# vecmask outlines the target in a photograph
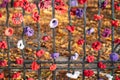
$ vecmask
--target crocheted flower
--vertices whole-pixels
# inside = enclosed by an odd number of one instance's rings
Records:
[[[83,74],[84,72],[84,76],[90,77],[94,75],[94,71],[92,70],[84,70]]]
[[[12,27],[11,29],[10,27],[5,30],[5,35],[8,36],[12,36],[14,31]]]
[[[29,78],[26,80],[35,80],[33,78]]]
[[[115,76],[115,80],[120,80],[120,77],[119,76]]]
[[[103,33],[102,34],[103,37],[109,37],[111,34],[111,29],[107,28],[105,28]]]
[[[29,5],[29,4],[28,0],[18,0],[20,7],[22,7],[23,9],[27,8],[25,7]]]
[[[16,79],[20,77],[20,72],[17,72],[13,74],[12,77],[12,78]]]
[[[26,4],[25,11],[30,12],[31,12],[35,9],[36,5],[32,3],[29,3],[27,6]]]
[[[7,43],[4,41],[0,41],[0,48],[3,49],[7,49]]]
[[[31,69],[34,70],[38,70],[40,67],[37,63],[36,61],[33,61],[31,65]]]
[[[95,57],[91,55],[92,56],[87,56],[86,58],[87,62],[92,63],[90,62],[94,62],[95,58]]]
[[[79,6],[78,5],[78,1],[76,0],[71,0],[71,4],[70,2],[71,7]]]
[[[57,67],[56,64],[52,64],[50,67],[50,71],[54,71]]]
[[[77,54],[76,52],[72,57],[71,55],[71,60],[77,60],[79,56],[78,52]]]
[[[111,22],[112,26],[117,27],[119,26],[119,21],[117,20],[112,20]]]
[[[1,2],[0,7],[5,8],[7,4],[10,0],[2,0],[2,4]]]
[[[23,58],[16,58],[16,64],[20,64],[19,65],[23,64]]]
[[[88,1],[86,0],[79,0],[78,1],[80,4],[84,4]]]
[[[19,40],[17,44],[17,48],[22,49],[24,49],[25,45],[24,47],[23,40]]]
[[[102,19],[103,17],[103,15],[99,15],[95,14],[94,16],[94,20],[96,20],[97,21]]]
[[[76,15],[76,10],[79,8],[73,7],[75,8],[71,8],[70,13],[72,15]]]
[[[114,6],[115,10],[116,10],[120,11],[120,3],[116,1],[115,3],[114,1]]]
[[[116,38],[114,42],[114,43],[119,44],[120,43],[120,39],[118,38]]]
[[[20,24],[23,20],[23,15],[20,13],[15,13],[14,15],[13,13],[12,20],[14,24]]]
[[[99,41],[95,41],[97,42],[92,43],[92,48],[97,51],[100,50],[100,49],[102,45]]]
[[[2,13],[0,13],[0,18],[2,18]]]
[[[42,55],[46,52],[44,50],[40,50],[36,52],[36,56],[39,57],[44,56]]]
[[[4,72],[0,73],[0,79],[3,79],[4,77],[4,73],[2,73]]]
[[[98,66],[100,69],[105,69],[106,67],[106,65],[101,62],[100,63],[99,61]]]
[[[43,42],[44,41],[46,41],[50,40],[50,36],[46,36],[48,35],[42,37]]]
[[[40,9],[47,9],[51,7],[51,0],[40,0],[40,1],[38,5]]]
[[[24,29],[24,33],[28,36],[29,36],[29,37],[34,35],[34,30],[28,26],[27,25]]]
[[[0,60],[0,66],[4,67],[7,66],[7,61],[6,60],[2,60],[1,62]]]
[[[59,53],[54,53],[52,55],[51,53],[51,57],[54,59],[57,59],[59,57]]]
[[[89,34],[90,35],[95,31],[94,28],[89,28],[88,30],[87,28],[86,34]]]
[[[40,20],[40,16],[39,16],[38,12],[33,12],[32,17],[34,21],[38,22]]]
[[[101,3],[101,8],[104,9],[105,9],[108,3],[108,0],[103,0]]]
[[[50,22],[49,26],[50,24],[50,28],[56,28],[58,25],[58,20],[55,18],[53,18]]]
[[[110,60],[113,61],[118,61],[119,59],[119,55],[116,53],[114,52],[110,54]]]
[[[85,41],[83,39],[79,39],[77,42],[78,45],[83,45]]]
[[[74,33],[75,27],[74,26],[67,26],[66,29],[72,33],[73,31]]]
[[[83,17],[83,9],[79,8],[76,10],[76,14],[77,18],[79,18]]]

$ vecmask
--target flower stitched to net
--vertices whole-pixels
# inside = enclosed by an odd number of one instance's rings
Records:
[[[33,12],[32,17],[34,21],[38,22],[40,20],[40,16],[39,16],[38,12]]]
[[[95,41],[97,42],[92,43],[92,48],[97,51],[100,50],[100,49],[102,45],[99,41]]]
[[[31,69],[34,70],[38,70],[40,67],[37,63],[36,61],[33,61],[31,65]]]
[[[107,28],[105,28],[103,33],[102,34],[103,37],[109,37],[111,34],[111,29]]]
[[[99,15],[95,14],[94,16],[94,20],[97,20],[95,21],[100,20],[104,17],[103,15]]]
[[[23,58],[16,58],[16,64],[21,64],[19,65],[23,64],[23,60],[24,62]]]
[[[115,0],[114,5],[115,10],[116,10],[120,11],[120,3],[116,1]]]
[[[33,78],[29,78],[26,80],[35,80]]]
[[[2,60],[1,62],[0,60],[0,66],[4,67],[7,66],[7,61],[6,60]]]
[[[12,36],[14,31],[13,28],[10,27],[5,30],[5,35],[8,36]]]
[[[103,0],[101,3],[101,8],[104,9],[105,9],[108,3],[108,0]]]
[[[36,5],[32,3],[29,3],[27,6],[26,4],[25,11],[30,12],[32,12],[36,7]]]
[[[70,2],[71,7],[75,7],[78,6],[78,1],[76,0],[71,0],[71,4]]]
[[[119,59],[119,55],[116,53],[114,52],[110,54],[110,60],[113,61],[118,61]]]
[[[44,50],[40,50],[36,52],[36,56],[39,57],[44,56],[42,55],[46,52]]]
[[[20,72],[17,72],[13,74],[12,77],[12,78],[16,79],[20,77]]]
[[[95,57],[91,55],[92,56],[87,56],[86,58],[87,62],[92,63],[90,62],[94,62],[95,58]]]
[[[52,64],[50,67],[50,71],[54,71],[57,67],[57,65],[56,64]]]
[[[57,59],[59,57],[59,53],[52,53],[51,56],[53,59]]]
[[[40,1],[38,5],[40,9],[47,9],[51,7],[51,0],[40,0]]]
[[[33,36],[34,35],[34,31],[31,27],[27,26],[24,28],[24,33],[28,36]]]
[[[74,32],[75,28],[74,26],[67,26],[66,29],[72,33]]]
[[[85,41],[83,40],[85,39],[79,39],[77,42],[78,45],[83,45]]]
[[[77,18],[82,18],[83,16],[83,9],[79,8],[76,10],[76,14]]]
[[[0,7],[5,8],[8,3],[10,0],[2,0],[2,4],[1,2]]]
[[[2,13],[0,13],[0,18],[2,18]]]
[[[3,79],[4,77],[4,73],[2,73],[4,72],[0,73],[0,79]]]
[[[85,4],[87,1],[88,0],[78,0],[79,4]]]
[[[98,66],[100,69],[105,69],[106,67],[106,65],[101,62],[100,63],[99,61]]]
[[[120,44],[120,39],[118,38],[117,38],[113,41],[115,42],[113,43]]]
[[[120,77],[118,75],[117,77],[116,75],[115,80],[120,80]]]
[[[7,47],[7,43],[4,41],[0,41],[0,48],[2,49],[6,49]]]
[[[15,13],[14,15],[13,13],[12,20],[14,24],[20,24],[23,20],[23,15],[20,13]]]
[[[119,21],[117,20],[112,20],[111,22],[112,26],[117,27],[119,26]]]
[[[83,74],[85,75],[83,76],[90,77],[94,75],[94,71],[92,70],[84,70]]]

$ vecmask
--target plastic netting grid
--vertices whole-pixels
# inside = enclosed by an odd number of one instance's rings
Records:
[[[54,58],[54,62],[50,61],[44,61],[36,60],[38,64],[50,63],[61,64],[68,64],[68,67],[66,68],[62,67],[58,67],[52,74],[53,74],[53,79],[51,80],[56,80],[56,71],[59,70],[65,69],[69,71],[68,72],[71,70],[81,69],[82,71],[82,72],[86,69],[88,69],[84,67],[86,66],[84,65],[88,62],[85,61],[86,57],[86,30],[85,32],[86,28],[86,13],[87,3],[85,3],[84,6],[84,35],[83,33],[85,42],[83,46],[83,48],[84,53],[83,60],[81,61],[71,61],[69,56],[68,61],[64,61],[58,62],[60,61],[55,61],[55,60]],[[23,69],[23,79],[26,80],[26,75],[25,73],[27,68],[26,68],[25,64],[29,64],[33,62],[29,60],[25,60],[24,60],[23,67],[21,68],[11,67],[10,64],[15,62],[10,61],[10,53],[9,55],[10,50],[10,46],[9,37],[6,37],[6,39],[8,47],[7,55],[8,59],[8,67],[4,67],[8,69],[9,76],[8,74],[8,76],[9,80],[11,79],[10,72],[11,69]],[[111,36],[112,41],[111,44],[112,42],[111,46],[112,48],[111,52],[114,52],[116,49],[120,44],[116,44],[118,45],[114,46],[114,26],[111,27],[112,33],[112,38]],[[114,77],[114,69],[117,68],[113,65],[116,63],[120,63],[120,61],[113,62],[111,61],[103,61],[101,62],[107,63],[111,63],[111,67],[107,67],[106,69],[111,69],[112,71],[111,75],[112,74]],[[37,33],[38,31],[37,38],[38,46],[37,50],[40,50],[41,49],[40,44],[40,23],[37,22],[36,24],[38,28],[38,29]],[[71,39],[72,35],[68,30],[68,38],[69,36],[68,43],[68,47],[69,55],[71,55]],[[53,41],[53,53],[56,52],[56,48],[55,45],[56,45],[55,41],[55,37],[56,31],[55,33],[55,28],[52,29]],[[111,0],[111,9],[112,13],[111,15],[111,19],[114,19],[115,18],[114,13],[114,0]],[[101,20],[99,20],[98,23],[98,28],[97,26],[98,32],[98,41],[101,41],[100,31],[101,27]],[[7,15],[6,22],[6,26],[9,27],[9,8],[7,3],[6,9]],[[68,15],[69,25],[72,26],[70,11],[71,10],[71,6],[69,5],[68,10]],[[38,74],[39,74],[38,76],[38,80],[41,80],[41,70],[44,69],[49,69],[49,67],[42,67],[42,65],[40,69],[39,67]],[[55,11],[54,2],[56,1],[52,0],[52,5],[51,3],[52,9],[52,18],[55,18]],[[82,68],[70,67],[71,64],[82,64]],[[96,63],[100,62],[100,52],[101,54],[100,49],[98,52],[97,61],[96,61],[92,63],[98,64]],[[99,79],[100,70],[97,66],[96,68],[88,68],[89,69],[96,69],[97,71],[97,79]],[[98,15],[100,15],[100,12],[101,0],[98,0]],[[36,0],[36,4],[39,15],[40,13],[40,8],[38,6],[39,0]],[[24,50],[25,49],[21,50],[23,60],[24,58],[25,59],[24,56]],[[21,38],[24,42],[24,31],[21,36]],[[23,17],[25,14],[25,12],[23,8],[22,11]],[[85,77],[83,73],[82,78],[82,80],[85,80]],[[13,6],[13,4],[14,0],[11,0],[11,6]],[[24,30],[24,22],[22,22],[22,26]],[[69,0],[69,4],[71,3],[71,0]],[[120,50],[118,50],[118,53],[120,53]],[[70,80],[70,78],[67,79]],[[0,68],[3,69],[5,68]]]

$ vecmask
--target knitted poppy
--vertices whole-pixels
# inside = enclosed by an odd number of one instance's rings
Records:
[[[77,42],[78,45],[83,45],[85,41],[83,39],[79,39]]]
[[[40,67],[37,63],[36,61],[33,61],[31,65],[31,69],[34,70],[38,70]]]
[[[24,28],[24,32],[28,37],[29,35],[29,37],[34,35],[34,31],[31,27],[27,26]]]
[[[108,3],[108,0],[103,0],[101,3],[101,8],[104,9],[105,9]]]
[[[118,65],[118,69],[120,69],[120,65]]]
[[[33,78],[29,78],[26,80],[35,80]]]
[[[117,20],[112,20],[111,23],[112,26],[117,27],[119,26],[119,21]]]
[[[51,57],[54,59],[58,58],[59,57],[59,53],[54,53],[50,55],[52,56]]]
[[[0,18],[2,18],[2,13],[0,13]]]
[[[50,71],[54,71],[57,67],[57,65],[56,64],[52,64],[50,67]]]
[[[24,47],[23,40],[19,40],[17,44],[17,48],[22,49],[24,49],[25,45]]]
[[[0,48],[2,49],[6,49],[7,47],[7,43],[4,41],[0,41]]]
[[[0,73],[0,79],[4,78],[4,73],[2,73],[4,72]]]
[[[6,60],[2,60],[1,62],[0,60],[0,66],[4,67],[7,66],[7,61]]]
[[[71,4],[70,2],[71,7],[79,6],[78,5],[78,1],[76,0],[71,0]]]
[[[75,27],[74,26],[67,26],[66,29],[72,33],[73,31],[74,33]]]
[[[99,15],[95,14],[94,16],[94,20],[97,20],[95,21],[100,20],[103,18],[103,15]]]
[[[76,15],[76,10],[79,8],[73,7],[75,8],[71,8],[70,13],[72,15]]]
[[[12,78],[16,79],[20,77],[20,72],[17,72],[13,74],[12,77]]]
[[[40,50],[36,52],[36,56],[39,57],[44,56],[42,55],[46,52],[44,50]]]
[[[14,1],[13,7],[14,6],[15,7],[19,7],[20,6],[20,2],[18,1]]]
[[[40,16],[39,16],[38,12],[33,12],[32,17],[34,21],[38,22],[40,20]]]
[[[40,0],[39,4],[38,5],[40,9],[49,9],[47,8],[51,7],[51,0]]]
[[[86,58],[87,62],[92,63],[90,62],[94,62],[95,58],[95,57],[91,55],[92,56],[87,56]]]
[[[50,40],[50,36],[46,36],[48,35],[42,37],[43,42],[44,41],[46,41]]]
[[[83,11],[84,13],[83,9],[79,8],[76,10],[76,14],[77,18],[82,18],[83,16]]]
[[[12,20],[14,24],[20,24],[23,20],[23,15],[20,13],[15,13],[14,15],[13,13]]]
[[[120,77],[118,75],[117,77],[116,75],[115,80],[120,80]]]
[[[111,34],[111,29],[107,28],[105,28],[103,33],[102,34],[103,37],[109,37]]]
[[[83,76],[90,77],[94,75],[94,71],[92,70],[84,70],[83,74],[85,75]]]
[[[95,31],[94,28],[88,28],[86,32],[86,33],[90,35]]]
[[[97,42],[92,43],[92,48],[97,51],[100,50],[100,49],[102,45],[99,41],[95,41]]]
[[[8,36],[12,36],[14,31],[12,27],[11,29],[10,27],[5,30],[5,35]]]
[[[114,2],[114,6],[115,10],[116,10],[120,11],[120,3],[118,2]]]
[[[72,57],[71,55],[71,60],[77,60],[79,56],[78,52],[77,54],[76,52]]]
[[[98,66],[100,69],[105,69],[106,67],[106,65],[101,62],[100,63],[99,61]]]
[[[88,1],[86,0],[78,0],[78,3],[80,4],[84,4]]]
[[[114,42],[114,43],[119,44],[120,43],[120,39],[118,38],[116,38]]]
[[[114,52],[110,54],[110,60],[113,61],[118,61],[119,59],[119,55],[116,53]]]
[[[20,8],[21,6],[24,10],[29,4],[28,0],[18,0],[19,2]]]
[[[25,11],[30,12],[31,12],[35,9],[36,5],[32,3],[30,3],[25,7]]]
[[[50,24],[50,28],[56,28],[58,25],[58,20],[55,18],[53,18],[50,22],[49,26]]]
[[[1,2],[0,7],[5,8],[7,4],[10,0],[2,0],[2,4]]]
[[[23,64],[23,58],[16,58],[16,64],[21,64],[19,65]]]

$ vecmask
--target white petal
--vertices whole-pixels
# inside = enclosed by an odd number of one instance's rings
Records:
[[[23,40],[19,40],[17,44],[17,47],[20,49],[24,49],[25,45],[24,47]]]
[[[58,20],[55,18],[53,18],[50,22],[49,26],[50,24],[50,28],[54,28],[58,26]],[[56,23],[53,23],[54,20]]]

